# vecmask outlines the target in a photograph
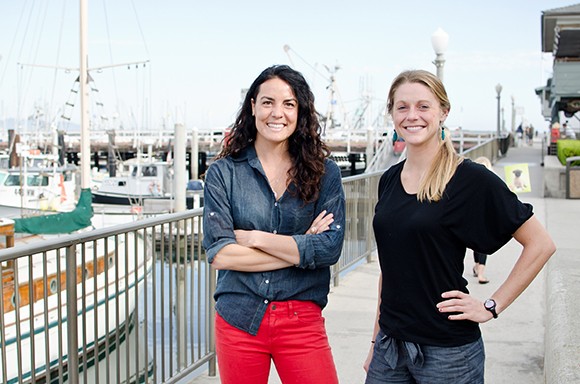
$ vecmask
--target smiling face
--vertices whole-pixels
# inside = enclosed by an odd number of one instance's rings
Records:
[[[261,84],[256,98],[252,100],[252,111],[255,118],[255,122],[257,131],[256,140],[257,143],[264,141],[279,144],[286,141],[296,131],[298,116],[298,101],[290,85],[284,81],[278,78],[273,78]]]
[[[398,135],[406,141],[407,145],[412,146],[417,146],[434,143],[438,143],[440,139],[440,127],[447,117],[448,111],[442,109],[438,100],[430,89],[426,86],[420,83],[412,82],[404,82],[394,92],[392,112],[393,121]]]

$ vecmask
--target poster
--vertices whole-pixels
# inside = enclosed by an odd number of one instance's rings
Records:
[[[505,173],[505,180],[510,190],[515,193],[520,193],[531,192],[530,173],[529,175],[528,163],[523,163],[521,164],[517,164],[507,165],[504,167]]]

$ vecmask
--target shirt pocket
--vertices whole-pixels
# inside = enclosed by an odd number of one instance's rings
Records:
[[[296,209],[292,210],[290,217],[292,221],[292,227],[298,229],[303,227],[303,233],[294,233],[297,234],[303,234],[310,226],[315,218],[314,212],[314,208],[313,204],[308,204],[304,206],[302,205],[296,207]]]

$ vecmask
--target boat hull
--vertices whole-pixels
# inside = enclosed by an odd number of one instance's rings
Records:
[[[153,259],[150,253],[139,252],[135,255],[124,255],[124,249],[134,249],[134,238],[130,236],[127,244],[121,242],[115,256],[109,253],[105,262],[106,270],[81,281],[77,287],[77,310],[78,324],[86,324],[88,328],[78,327],[79,354],[85,354],[89,358],[95,354],[95,348],[99,348],[111,336],[116,337],[131,317],[136,305],[135,299],[143,289],[145,279],[152,269]],[[52,370],[58,369],[59,361],[66,361],[68,353],[67,334],[68,324],[66,302],[66,289],[59,293],[51,294],[36,301],[31,305],[26,303],[17,309],[11,309],[6,305],[2,306],[8,310],[2,317],[4,328],[0,334],[4,342],[0,347],[5,347],[3,354],[8,357],[5,373],[0,365],[0,377],[6,374],[7,383],[18,383],[20,378],[25,381],[46,375],[47,369],[52,377]],[[34,361],[22,358],[20,375],[18,371],[18,366],[10,357],[10,356],[34,356]],[[29,266],[25,265],[19,267],[20,282],[24,280]],[[92,274],[88,261],[83,263],[79,261],[88,275]],[[46,264],[52,265],[57,254],[48,254]],[[52,290],[52,278],[45,283]],[[109,313],[118,313],[117,317],[106,315]],[[32,272],[33,278],[37,272]]]
[[[129,196],[121,194],[105,193],[94,191],[92,193],[92,202],[96,204],[123,205],[129,206],[132,205],[143,205],[144,200],[164,202],[168,202],[175,199],[170,197],[160,196]],[[193,209],[195,206],[195,196],[186,196],[186,205],[187,209]]]

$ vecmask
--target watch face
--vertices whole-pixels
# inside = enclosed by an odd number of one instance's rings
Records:
[[[496,304],[495,300],[491,299],[487,299],[484,303],[484,308],[492,313],[494,319],[498,317],[496,310]]]
[[[486,309],[490,309],[494,308],[496,304],[494,300],[492,299],[487,299],[484,303],[484,305]]]

